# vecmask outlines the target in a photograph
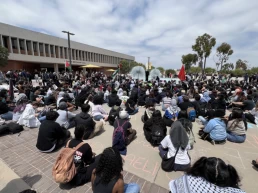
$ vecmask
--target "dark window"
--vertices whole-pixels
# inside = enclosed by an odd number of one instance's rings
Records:
[[[54,54],[54,50],[53,45],[50,45],[50,52],[52,56]]]
[[[67,48],[64,48],[64,51],[65,59],[69,58],[67,56]]]
[[[45,53],[48,54],[49,54],[49,45],[47,44],[45,44]]]
[[[17,40],[17,38],[11,38],[12,46],[13,49],[18,49]]]
[[[20,50],[23,51],[25,50],[25,40],[21,39],[19,39],[19,42]]]
[[[43,56],[43,43],[39,43],[39,48],[40,54],[41,52]]]
[[[4,47],[8,49],[8,37],[4,36],[2,36],[3,44]]]
[[[36,52],[37,52],[38,48],[37,50],[37,42],[33,42],[33,51]]]
[[[31,41],[26,41],[26,43],[27,51],[31,51]]]
[[[55,46],[55,52],[56,58],[59,58],[58,50],[58,46]]]
[[[60,47],[60,57],[63,58],[63,49],[64,48]]]

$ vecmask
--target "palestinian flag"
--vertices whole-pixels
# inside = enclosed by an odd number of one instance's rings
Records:
[[[66,67],[70,72],[71,70],[71,66],[68,61],[66,61],[65,65],[65,69]]]
[[[112,77],[113,78],[116,76],[119,71],[119,69],[117,69],[117,70],[113,72]]]

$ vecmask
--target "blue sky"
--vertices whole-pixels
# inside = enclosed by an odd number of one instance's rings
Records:
[[[224,42],[231,44],[235,53],[230,57],[229,62],[235,63],[237,59],[247,60],[251,66],[258,66],[258,0],[183,0],[179,1],[173,0],[73,0],[0,0],[0,22],[9,24],[60,37],[66,38],[65,34],[61,33],[62,30],[69,30],[76,34],[72,39],[76,41],[92,45],[135,56],[137,62],[146,63],[149,55],[152,63],[155,67],[161,66],[165,68],[180,68],[181,64],[181,56],[192,52],[191,47],[194,43],[197,36],[208,33],[217,39],[217,43],[210,56],[207,62],[207,66],[215,67],[214,61],[217,46]]]

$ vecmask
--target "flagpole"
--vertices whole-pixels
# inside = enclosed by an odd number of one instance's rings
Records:
[[[66,72],[66,60],[65,62],[65,74]]]

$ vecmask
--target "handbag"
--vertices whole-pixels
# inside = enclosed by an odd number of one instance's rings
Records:
[[[65,127],[63,128],[68,129],[70,124],[69,123],[68,115],[68,111],[66,111],[66,116],[67,120],[63,125],[62,123],[62,127]]]
[[[169,172],[173,171],[174,169],[175,159],[180,147],[179,146],[174,156],[170,158],[167,158],[167,154],[164,155],[162,159],[161,167],[164,171]]]

